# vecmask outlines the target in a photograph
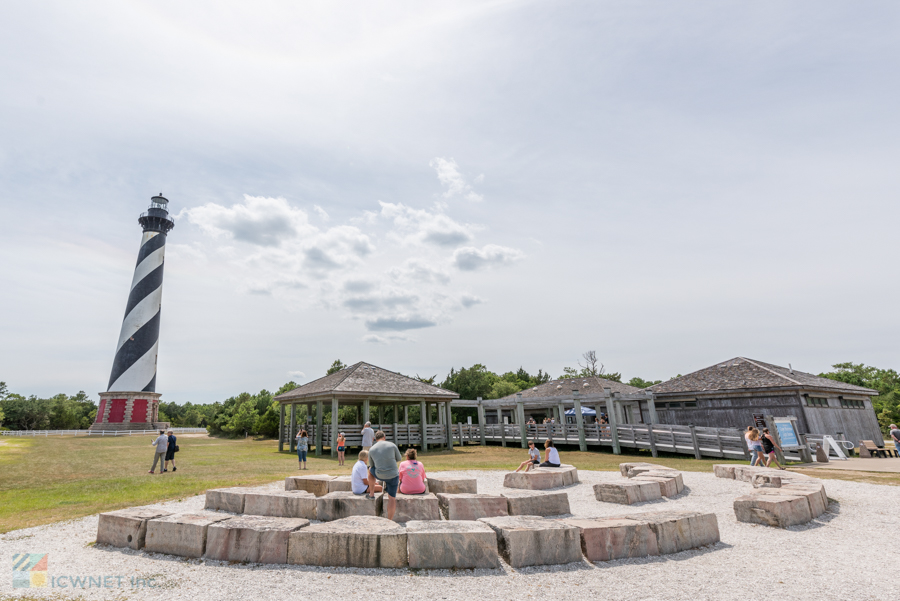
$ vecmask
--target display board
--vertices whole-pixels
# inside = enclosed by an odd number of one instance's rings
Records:
[[[792,419],[780,419],[776,418],[774,421],[777,432],[781,441],[781,445],[783,449],[794,449],[802,447]]]

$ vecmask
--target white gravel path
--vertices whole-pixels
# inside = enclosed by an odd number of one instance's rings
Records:
[[[831,512],[810,524],[785,530],[736,522],[732,508],[732,499],[752,489],[747,483],[715,478],[712,474],[683,472],[686,492],[670,500],[626,506],[596,502],[592,492],[592,483],[621,479],[618,473],[579,471],[581,484],[566,488],[574,515],[590,517],[663,509],[685,509],[716,512],[722,541],[713,547],[652,558],[519,569],[436,571],[347,569],[233,564],[187,559],[120,549],[94,547],[98,516],[0,534],[0,557],[10,558],[13,553],[50,553],[50,575],[107,575],[156,579],[157,587],[133,590],[128,587],[84,590],[13,589],[9,576],[0,581],[0,599],[26,594],[56,598],[202,600],[301,598],[336,599],[454,599],[477,600],[545,598],[560,599],[699,600],[762,599],[858,600],[897,599],[900,591],[900,488],[825,479]],[[501,493],[503,471],[474,471],[480,493]],[[204,495],[158,505],[174,512],[203,508]],[[282,488],[282,481],[260,488]]]

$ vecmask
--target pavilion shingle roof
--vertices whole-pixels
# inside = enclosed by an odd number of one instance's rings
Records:
[[[651,386],[648,390],[658,394],[673,393],[685,393],[711,391],[762,388],[812,388],[859,394],[870,396],[876,395],[877,391],[825,378],[804,372],[741,357],[737,357],[690,374]]]
[[[443,400],[458,398],[458,394],[364,362],[363,361],[298,387],[275,397],[275,400],[282,401],[294,400],[323,395],[371,396],[402,396]]]
[[[534,398],[561,397],[559,399],[571,399],[573,395],[573,390],[577,389],[580,395],[597,394],[602,394],[605,388],[610,388],[611,392],[625,394],[641,393],[642,389],[618,382],[596,377],[584,377],[582,378],[569,378],[555,380],[521,391],[523,400]],[[500,400],[516,400],[517,394],[512,394]]]

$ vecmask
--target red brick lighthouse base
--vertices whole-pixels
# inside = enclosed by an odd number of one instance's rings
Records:
[[[108,430],[152,430],[168,428],[168,422],[159,422],[158,418],[160,393],[146,392],[101,392],[100,397],[100,402],[96,419],[90,428],[91,431]]]

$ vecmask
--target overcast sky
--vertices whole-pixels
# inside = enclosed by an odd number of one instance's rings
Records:
[[[167,245],[157,389],[167,401],[213,402],[237,393],[319,378],[333,360],[366,361],[398,372],[443,378],[450,368],[483,363],[494,371],[545,369],[555,377],[591,348],[612,372],[663,380],[739,355],[817,373],[842,360],[900,369],[897,252],[900,139],[900,6],[895,2],[346,2],[5,2],[0,10],[0,340],[0,379],[22,395],[105,390],[142,232],[136,219],[159,191],[168,198],[177,222]]]

